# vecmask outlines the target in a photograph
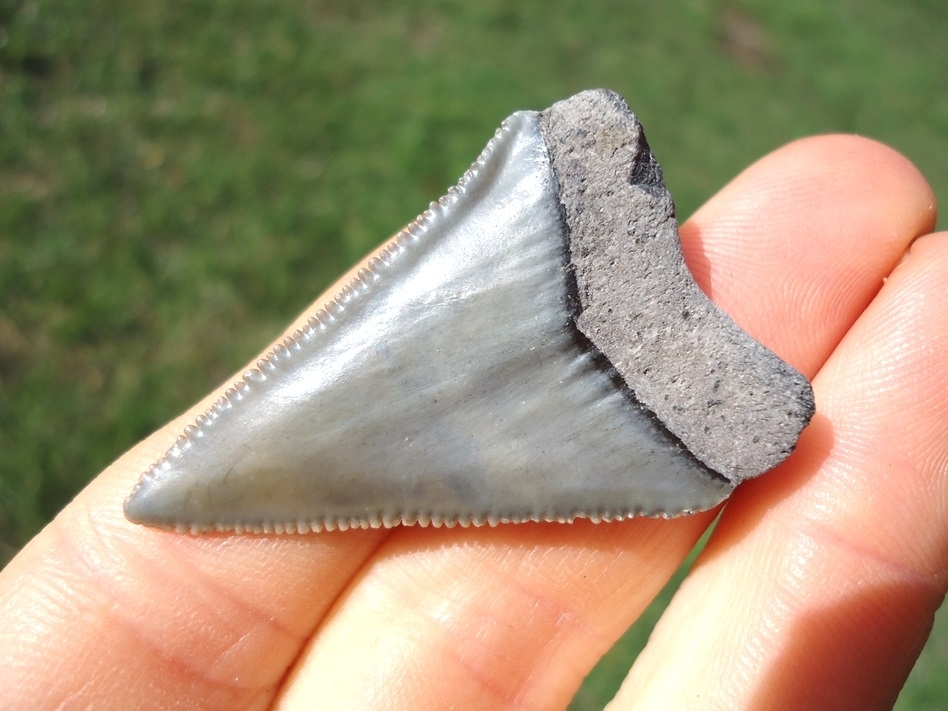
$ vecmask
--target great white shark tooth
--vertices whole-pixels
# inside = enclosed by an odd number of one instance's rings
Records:
[[[541,112],[518,112],[508,118],[461,181],[381,250],[327,306],[250,370],[145,473],[124,506],[131,521],[182,530],[299,531],[406,524],[461,525],[535,520],[618,519],[633,515],[672,516],[708,509],[725,499],[739,482],[772,468],[789,454],[814,411],[811,387],[805,378],[745,333],[707,299],[693,280],[682,258],[673,205],[638,121],[618,95],[599,90],[584,92]]]

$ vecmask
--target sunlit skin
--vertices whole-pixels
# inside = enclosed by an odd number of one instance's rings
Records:
[[[830,135],[796,142],[760,160],[713,197],[681,230],[686,258],[702,288],[744,328],[814,381],[818,411],[794,455],[779,469],[741,486],[722,511],[720,523],[610,708],[620,709],[865,709],[890,707],[926,638],[948,580],[948,237],[934,234],[935,200],[923,177],[902,156],[868,139]],[[477,529],[403,528],[287,536],[180,535],[132,525],[122,515],[122,502],[147,464],[161,455],[186,423],[221,395],[220,390],[117,459],[0,573],[0,708],[160,708],[483,709],[565,707],[587,672],[653,599],[718,512],[671,520],[640,519],[610,524],[526,524]]]

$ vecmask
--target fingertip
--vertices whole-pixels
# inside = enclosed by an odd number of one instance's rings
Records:
[[[868,194],[901,206],[900,219],[912,218],[919,235],[933,230],[937,213],[936,198],[930,185],[919,169],[904,155],[891,147],[872,138],[853,134],[826,134],[798,139],[786,144],[751,165],[721,191],[716,197],[730,197],[731,193],[754,194],[772,210],[779,210],[783,207],[793,207],[786,198],[788,190],[797,196],[848,193],[858,196]],[[713,211],[719,205],[713,200],[698,211],[694,217],[701,217],[706,209]],[[771,203],[767,198],[777,198]]]
[[[690,268],[705,291],[747,331],[809,376],[815,373],[870,301],[915,238],[932,230],[937,213],[934,192],[917,168],[900,153],[872,139],[851,135],[826,135],[797,140],[777,150],[749,167],[703,206],[682,228],[683,249]]]
[[[895,217],[911,225],[915,236],[925,234],[934,229],[937,217],[937,201],[933,189],[923,174],[908,157],[888,145],[869,137],[852,134],[828,134],[800,139],[784,146],[789,158],[805,165],[816,165],[829,177],[860,192],[867,192],[880,197],[899,209]]]
[[[921,261],[922,269],[934,269],[939,270],[944,269],[945,260],[948,260],[948,231],[942,231],[925,234],[919,237],[911,244],[899,266],[907,262],[914,262]]]

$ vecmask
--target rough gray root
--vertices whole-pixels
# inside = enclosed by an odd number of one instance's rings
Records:
[[[814,413],[813,391],[806,378],[743,331],[707,298],[693,279],[683,259],[672,198],[665,187],[660,166],[649,149],[640,123],[619,95],[605,90],[592,90],[570,97],[541,113],[541,129],[552,160],[568,229],[579,300],[578,328],[610,362],[634,393],[699,460],[735,483],[775,467],[793,451],[800,433]]]

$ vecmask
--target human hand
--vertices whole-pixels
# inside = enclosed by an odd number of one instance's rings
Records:
[[[699,283],[740,325],[814,381],[818,412],[794,455],[776,471],[741,486],[725,507],[718,526],[614,702],[615,708],[846,709],[890,706],[922,645],[948,584],[948,407],[948,242],[943,234],[912,241],[934,227],[934,196],[917,171],[888,148],[854,137],[820,137],[791,144],[751,167],[701,209],[681,230],[686,258]],[[566,706],[585,674],[657,594],[713,519],[715,512],[671,520],[636,519],[608,524],[524,524],[475,529],[403,528],[284,536],[181,535],[133,526],[122,515],[122,502],[145,467],[164,452],[176,434],[221,394],[217,392],[125,454],[97,478],[0,573],[0,708],[264,708],[275,704],[290,708],[553,708]]]

